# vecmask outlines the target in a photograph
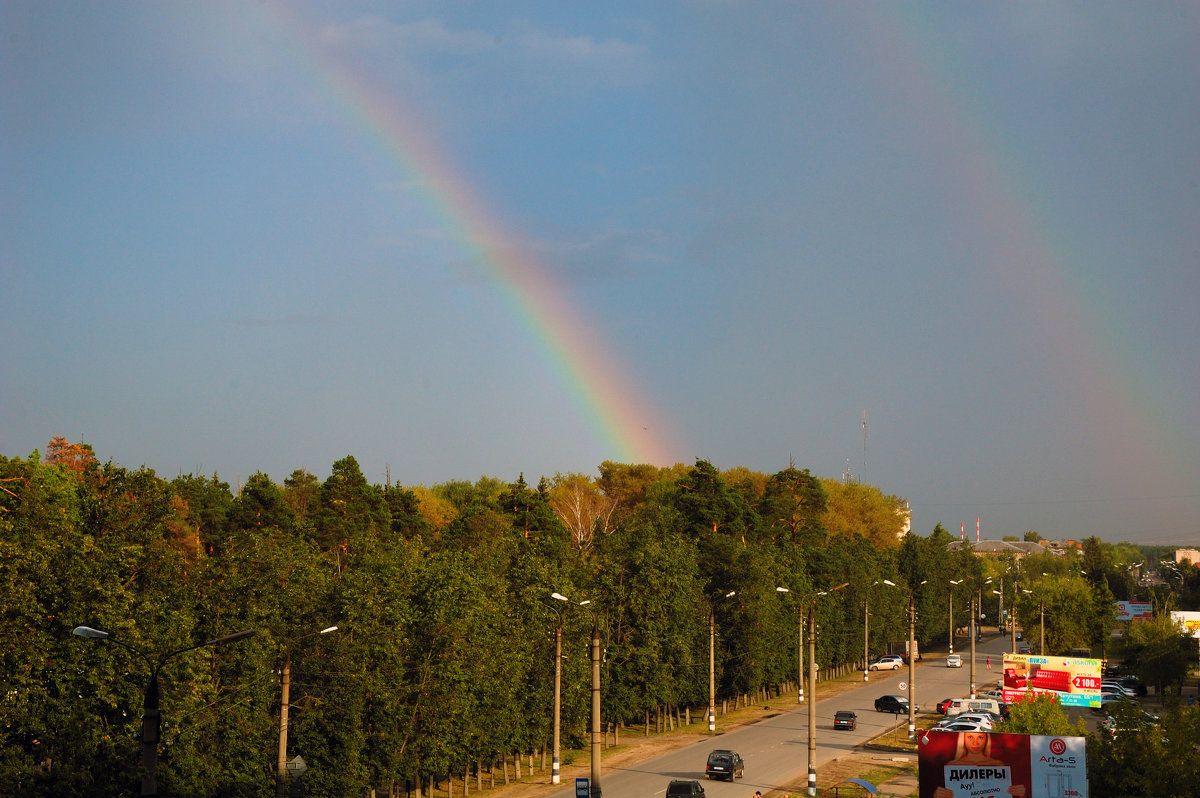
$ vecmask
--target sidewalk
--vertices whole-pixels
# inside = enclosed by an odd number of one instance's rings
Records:
[[[877,796],[884,798],[905,798],[917,794],[920,786],[916,775],[907,774],[902,776],[895,777],[878,786]]]

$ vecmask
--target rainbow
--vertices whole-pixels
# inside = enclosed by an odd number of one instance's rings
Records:
[[[862,33],[863,59],[878,63],[881,80],[897,108],[896,117],[911,120],[917,135],[936,133],[937,168],[945,171],[944,182],[958,190],[962,219],[986,245],[979,250],[980,263],[987,266],[994,286],[1027,308],[1040,328],[1036,333],[1075,388],[1082,420],[1128,453],[1127,469],[1137,469],[1166,457],[1181,466],[1169,472],[1177,484],[1163,487],[1166,494],[1190,495],[1198,478],[1185,449],[1191,439],[1173,425],[1193,414],[1186,392],[1154,361],[1152,353],[1136,345],[1134,332],[1120,329],[1114,314],[1090,288],[1085,245],[1052,209],[1027,198],[1049,195],[1017,139],[989,109],[987,89],[971,82],[968,71],[954,61],[944,42],[953,39],[943,27],[937,12],[903,4],[882,4],[847,21]]]
[[[565,299],[564,292],[519,237],[506,230],[417,119],[405,114],[394,99],[328,55],[318,42],[317,32],[281,2],[258,3],[270,25],[286,35],[292,57],[325,89],[330,99],[400,171],[413,177],[428,208],[474,263],[480,264],[500,291],[513,315],[575,403],[609,457],[619,462],[669,465],[674,462],[663,419],[642,398],[626,372],[600,344],[600,336]]]

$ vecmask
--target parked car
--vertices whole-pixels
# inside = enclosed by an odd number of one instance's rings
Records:
[[[711,779],[727,779],[731,781],[744,775],[744,761],[740,754],[735,751],[724,749],[716,749],[709,754],[706,766],[706,776]]]
[[[1003,701],[1003,695],[1002,691],[994,689],[988,689],[990,690],[983,691],[978,694],[982,698],[989,698],[998,701]]]
[[[1138,694],[1135,689],[1128,688],[1119,682],[1111,681],[1101,681],[1101,693],[1114,693],[1129,698],[1136,698]]]
[[[846,710],[840,710],[835,712],[833,723],[834,729],[855,730],[857,717],[855,712]]]
[[[986,732],[990,730],[990,726],[986,728],[977,722],[957,720],[939,728],[942,731],[967,732]]]
[[[666,791],[666,798],[701,798],[706,794],[703,786],[700,782],[693,780],[673,780],[669,782]]]
[[[976,723],[984,727],[984,730],[990,731],[995,723],[1000,719],[998,715],[993,717],[990,713],[962,713],[955,716],[951,716],[938,723],[943,724],[950,724],[959,721]]]
[[[961,668],[963,665],[963,661],[961,655],[957,654],[949,654],[946,658],[946,667],[951,668]]]
[[[905,663],[902,657],[898,655],[885,655],[874,660],[869,663],[869,670],[873,671],[878,670],[894,670],[904,667]]]
[[[1104,714],[1110,714],[1112,706],[1122,701],[1130,701],[1129,697],[1116,693],[1106,693],[1102,692],[1099,699],[1099,706],[1092,707],[1092,711]]]
[[[875,710],[879,712],[892,712],[896,714],[906,714],[909,710],[909,705],[906,697],[901,695],[885,695],[877,698],[874,703]],[[914,704],[913,709],[914,713],[919,712],[919,707]]]
[[[1139,681],[1136,676],[1128,675],[1110,679],[1105,679],[1105,681],[1112,681],[1132,691],[1138,696],[1143,696],[1147,694],[1147,687]]]

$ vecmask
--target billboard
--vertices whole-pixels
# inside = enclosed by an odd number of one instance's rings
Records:
[[[1010,703],[1018,702],[1030,695],[1053,694],[1063,706],[1099,707],[1103,660],[1094,658],[1005,654],[1003,660],[1002,692],[1004,701]]]
[[[918,748],[919,798],[1008,798],[1022,795],[1028,798],[1087,798],[1086,738],[1069,736],[1045,736],[980,732],[927,731],[919,733]]]
[[[1127,601],[1116,601],[1117,607],[1116,616],[1118,620],[1125,621],[1148,619],[1153,618],[1153,608],[1150,603],[1146,603]]]
[[[1190,611],[1172,611],[1170,616],[1178,623],[1185,633],[1193,637],[1200,638],[1200,612]]]

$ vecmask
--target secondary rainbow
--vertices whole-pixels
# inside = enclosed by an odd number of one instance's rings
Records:
[[[489,273],[514,315],[570,395],[611,460],[669,466],[673,461],[661,418],[648,407],[626,372],[600,344],[601,336],[585,320],[581,312],[564,300],[564,292],[518,237],[506,231],[423,126],[388,96],[327,54],[318,41],[317,33],[282,3],[259,3],[273,27],[285,34],[294,59],[325,89],[330,99],[403,172],[415,178],[427,206],[472,259]]]

